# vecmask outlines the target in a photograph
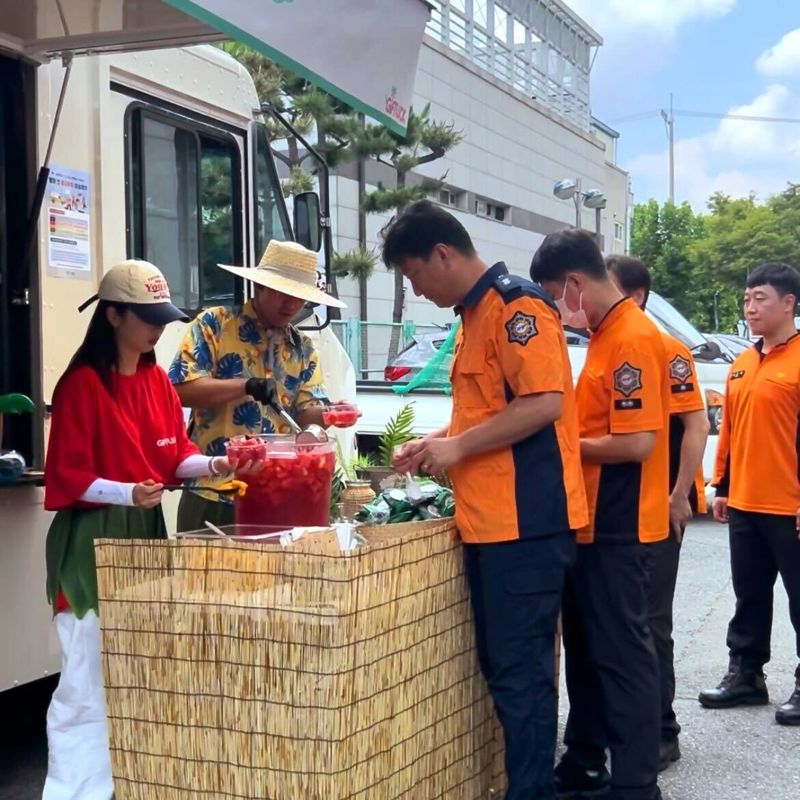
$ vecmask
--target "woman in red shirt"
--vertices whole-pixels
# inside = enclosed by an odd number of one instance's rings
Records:
[[[101,664],[94,538],[165,539],[166,530],[160,503],[164,485],[189,478],[226,473],[234,468],[226,458],[202,456],[187,438],[181,404],[164,371],[156,365],[154,348],[168,322],[189,320],[171,301],[166,281],[159,270],[145,261],[127,261],[112,268],[102,279],[97,294],[80,308],[99,300],[85,338],[55,389],[45,479],[45,509],[57,512],[47,535],[47,595],[54,608],[56,627],[62,650],[62,672],[47,715],[49,762],[43,800],[110,800],[113,792],[106,725]]]

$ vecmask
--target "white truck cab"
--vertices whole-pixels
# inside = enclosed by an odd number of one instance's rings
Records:
[[[75,57],[49,162],[51,169],[34,246],[41,267],[22,298],[3,294],[2,367],[8,374],[4,385],[36,399],[36,419],[6,418],[4,446],[21,451],[33,468],[43,466],[53,388],[84,336],[90,312],[80,316],[78,306],[95,292],[100,276],[113,264],[128,257],[145,258],[160,267],[167,277],[174,301],[191,315],[205,306],[240,302],[247,288],[216,264],[256,264],[270,238],[292,239],[292,230],[265,131],[253,115],[259,104],[251,77],[238,62],[216,47],[204,45],[178,49]],[[51,634],[51,611],[46,602],[44,542],[51,517],[42,507],[41,474],[33,473],[18,485],[0,486],[0,637],[0,692],[58,669],[58,647]],[[65,71],[59,60],[35,68],[0,54],[0,79],[20,104],[20,117],[28,120],[29,128],[0,131],[0,166],[43,164]],[[327,389],[332,398],[355,400],[355,375],[346,353],[330,328],[306,331],[318,348]],[[24,227],[8,204],[16,202],[11,179],[27,180],[24,172],[0,169],[9,182],[0,193],[0,233]],[[185,326],[175,323],[167,328],[157,348],[158,363],[168,368]],[[164,501],[168,524],[174,526],[178,494]],[[352,447],[352,435],[343,437],[345,449]],[[302,325],[320,328],[314,317]]]

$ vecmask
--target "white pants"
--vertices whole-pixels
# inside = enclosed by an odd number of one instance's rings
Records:
[[[49,755],[47,776],[42,800],[110,800],[113,794],[113,784],[109,755],[100,649],[100,632],[97,616],[91,610],[81,619],[77,619],[72,612],[57,613],[55,623],[62,652],[62,666],[60,678],[47,713],[47,728]]]

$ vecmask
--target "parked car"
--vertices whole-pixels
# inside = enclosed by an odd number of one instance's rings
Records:
[[[444,327],[442,330],[422,333],[415,333],[411,341],[384,370],[384,380],[390,383],[398,381],[408,382],[423,368],[444,343],[450,331]]]
[[[420,333],[385,370],[385,383],[380,385],[376,382],[358,382],[358,401],[363,414],[358,427],[359,435],[373,436],[379,433],[386,418],[397,411],[401,405],[412,400],[415,404],[418,432],[424,434],[437,429],[450,418],[450,397],[433,389],[404,396],[395,394],[387,384],[407,382],[422,368],[446,339],[448,331]],[[711,430],[703,461],[703,470],[707,480],[711,477],[721,414],[725,382],[733,356],[716,342],[708,339],[693,326],[678,310],[655,292],[651,292],[647,308],[648,315],[660,329],[670,334],[687,346],[695,360],[698,380],[705,402]],[[589,336],[587,332],[570,328],[565,330],[573,375],[576,379],[584,365]]]

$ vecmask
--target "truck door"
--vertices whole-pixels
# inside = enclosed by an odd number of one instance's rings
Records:
[[[33,130],[35,111],[34,68],[18,60],[0,56],[0,395],[17,392],[34,397],[34,343],[30,332],[35,322],[31,317],[37,306],[34,295],[36,290],[25,245],[25,235],[32,188],[30,177],[33,173],[35,137]],[[29,464],[33,463],[34,445],[31,432],[35,429],[30,416],[6,417],[1,447],[19,450]]]

